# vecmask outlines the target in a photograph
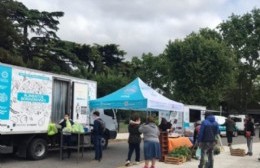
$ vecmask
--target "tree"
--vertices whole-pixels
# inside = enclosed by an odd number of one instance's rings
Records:
[[[4,56],[5,54],[4,62],[10,63],[19,64],[14,62],[21,62],[20,65],[24,63],[28,67],[36,68],[39,69],[45,62],[43,61],[49,61],[53,58],[52,62],[55,62],[56,57],[48,58],[48,56],[52,56],[50,48],[59,39],[56,34],[58,27],[59,22],[58,18],[63,16],[63,12],[47,12],[45,11],[41,12],[37,10],[28,9],[23,3],[11,0],[2,0],[0,3],[0,15],[1,31],[0,35],[1,39],[0,45],[6,50]],[[7,51],[10,54],[6,55]],[[24,60],[21,60],[21,55]]]
[[[140,77],[146,83],[153,88],[158,89],[156,90],[168,97],[171,97],[171,90],[169,74],[168,62],[165,56],[162,54],[158,56],[155,56],[151,53],[146,54],[144,53],[140,59],[137,57],[133,57],[131,63],[130,67],[131,71],[131,75],[129,75],[133,78]]]
[[[107,74],[109,75],[102,74],[98,74],[93,77],[93,80],[97,81],[98,85],[98,94],[97,92],[98,97],[101,97],[111,93],[119,89],[124,86],[130,82],[129,78],[125,77],[121,75],[115,74]]]
[[[217,32],[207,29],[203,29],[198,33],[192,33],[183,40],[176,40],[173,42],[170,41],[166,48],[164,53],[168,59],[171,70],[171,78],[173,82],[174,88],[174,96],[175,100],[180,101],[186,104],[195,104],[204,105],[210,108],[217,108],[220,101],[222,101],[225,91],[232,83],[233,75],[233,71],[235,66],[233,58],[232,52],[221,39]]]
[[[59,23],[58,18],[63,16],[64,12],[47,12],[45,11],[41,12],[37,10],[32,9],[28,9],[23,3],[11,0],[7,0],[2,3],[7,7],[9,20],[10,20],[22,37],[22,42],[20,45],[20,53],[22,54],[24,62],[27,63],[30,61],[33,61],[33,57],[37,57],[38,52],[34,52],[34,50],[39,51],[38,46],[38,42],[42,43],[40,44],[47,43],[54,39],[58,39],[56,32],[58,29],[58,25]],[[40,45],[41,49],[44,47]],[[49,48],[45,48],[46,51]],[[30,33],[30,38],[29,36]]]
[[[0,2],[0,49],[0,61],[3,62],[12,64],[21,65],[23,64],[21,58],[18,54],[16,50],[17,48],[17,46],[19,46],[21,42],[21,37],[19,33],[20,32],[16,30],[16,27],[15,27],[10,19],[10,10],[14,9],[13,8],[12,4],[7,0],[3,0],[1,1]]]
[[[245,111],[248,103],[254,100],[256,92],[255,91],[255,87],[253,83],[254,81],[260,73],[260,56],[258,52],[260,51],[260,9],[252,9],[251,13],[247,13],[241,16],[239,15],[232,14],[227,21],[225,21],[218,26],[218,30],[219,29],[226,43],[232,48],[234,52],[236,57],[236,61],[238,65],[238,75],[236,79],[237,81],[237,87],[233,90],[233,94],[229,96],[229,99],[233,100],[232,105],[238,111],[241,113]]]
[[[107,44],[103,46],[97,45],[95,46],[97,46],[100,53],[103,58],[104,64],[105,65],[109,67],[119,66],[122,62],[124,59],[124,55],[127,53],[124,51],[119,49],[119,45],[113,44]]]

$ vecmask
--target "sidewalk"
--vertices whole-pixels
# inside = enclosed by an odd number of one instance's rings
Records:
[[[129,133],[118,133],[116,139],[117,140],[127,140],[129,135]]]
[[[224,146],[224,151],[222,152],[218,155],[214,156],[214,168],[233,168],[231,167],[238,168],[259,168],[260,166],[260,161],[258,161],[258,159],[260,152],[260,142],[254,142],[253,145],[253,156],[246,156],[242,157],[236,156],[231,156],[230,153],[228,146]],[[170,168],[174,167],[183,168],[197,168],[200,161],[196,160],[192,159],[193,160],[184,163],[180,165],[167,164],[163,162],[157,162],[156,164],[156,168]],[[118,138],[116,139],[124,140],[122,139],[127,139],[128,135],[128,133],[124,133],[122,134],[118,134]],[[247,150],[246,142],[245,144],[233,145],[233,148],[241,148]],[[141,168],[145,165],[142,163],[138,165],[129,166],[129,168]]]

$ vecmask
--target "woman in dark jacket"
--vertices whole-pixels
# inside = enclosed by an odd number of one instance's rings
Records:
[[[68,146],[72,146],[72,144],[71,133],[69,132],[64,131],[64,128],[71,128],[71,126],[75,123],[70,119],[70,115],[67,113],[65,113],[64,117],[59,123],[59,125],[61,125],[63,137],[63,143],[67,145]],[[71,149],[69,148],[67,148],[67,155],[69,159],[71,155]]]
[[[135,163],[133,164],[139,164],[140,160],[140,148],[141,138],[141,134],[138,129],[139,129],[140,123],[140,117],[136,115],[134,115],[132,119],[132,121],[131,119],[128,127],[129,135],[128,141],[129,145],[129,147],[128,156],[126,161],[125,166],[129,166],[130,165],[131,157],[134,151],[135,151],[136,158],[135,159]]]
[[[253,155],[252,151],[253,137],[254,135],[255,137],[254,123],[252,121],[251,115],[250,117],[249,115],[245,124],[245,138],[246,136],[248,150],[247,155],[251,156]]]
[[[164,132],[168,130],[171,130],[172,128],[172,124],[169,122],[164,118],[163,119],[162,117],[161,122],[159,126],[160,131]]]

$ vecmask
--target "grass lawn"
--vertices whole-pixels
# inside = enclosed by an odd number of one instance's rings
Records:
[[[125,124],[124,121],[120,121],[119,124],[119,133],[127,133],[128,131],[128,124]]]

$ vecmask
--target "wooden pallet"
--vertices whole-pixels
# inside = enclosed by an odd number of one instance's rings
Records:
[[[161,156],[160,161],[164,162],[163,161],[165,160],[165,156],[168,155],[168,132],[161,132],[160,135],[160,139],[159,137],[160,141],[161,151]]]
[[[173,164],[177,164],[178,165],[183,163],[186,162],[186,157],[179,157],[165,156],[165,158],[164,162],[166,163]]]
[[[237,148],[239,149],[234,149],[230,148],[230,152],[232,156],[245,156],[245,151],[246,150],[242,149]]]

